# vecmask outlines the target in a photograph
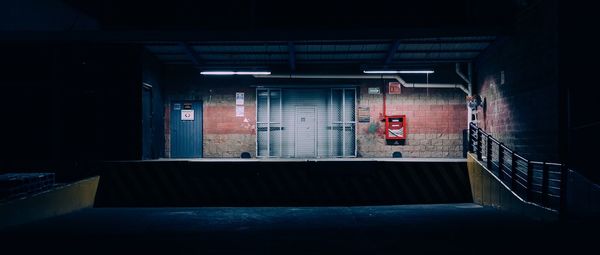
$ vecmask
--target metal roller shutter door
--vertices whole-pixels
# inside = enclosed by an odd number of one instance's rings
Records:
[[[262,157],[305,158],[352,157],[356,156],[355,129],[355,89],[328,88],[308,89],[257,89],[257,156]],[[298,130],[298,124],[304,129],[314,126],[314,133],[303,130]],[[303,124],[302,120],[311,122]],[[298,116],[303,113],[307,116]]]

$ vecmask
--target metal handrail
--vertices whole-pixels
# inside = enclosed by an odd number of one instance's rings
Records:
[[[509,189],[529,202],[545,207],[557,210],[561,214],[566,206],[566,182],[568,169],[566,165],[552,162],[536,161],[532,161],[517,153],[473,123],[469,124],[469,152],[474,153],[477,159],[487,166],[488,170],[497,177],[499,181],[504,183]],[[555,175],[560,172],[560,179],[550,178],[550,174]],[[560,195],[556,195],[555,190],[558,190]],[[556,171],[556,167],[560,167],[560,171]],[[517,176],[517,172],[522,172],[518,175]],[[553,171],[549,170],[553,167]]]

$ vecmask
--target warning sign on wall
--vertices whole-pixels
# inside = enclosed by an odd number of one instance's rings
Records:
[[[181,120],[189,120],[193,121],[194,119],[194,110],[181,110]]]
[[[367,106],[359,106],[358,109],[358,121],[361,122],[370,122],[370,108]]]
[[[401,84],[398,82],[389,82],[388,85],[388,93],[391,94],[401,94]]]

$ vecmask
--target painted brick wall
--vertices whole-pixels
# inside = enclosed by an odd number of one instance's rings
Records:
[[[457,89],[417,89],[403,88],[401,95],[387,95],[387,115],[404,114],[407,118],[408,139],[404,145],[386,145],[383,131],[384,123],[379,121],[382,114],[382,95],[368,95],[368,86],[381,86],[380,82],[366,83],[359,85],[357,106],[369,106],[371,123],[357,123],[357,144],[358,154],[362,157],[390,157],[394,151],[399,151],[406,157],[461,158],[463,151],[463,139],[462,130],[467,128],[467,114],[464,93]],[[239,157],[242,152],[249,152],[255,157],[256,135],[256,121],[255,88],[250,85],[257,84],[257,80],[244,77],[225,78],[221,77],[215,78],[203,77],[192,71],[171,70],[167,72],[165,123],[167,127],[165,130],[166,150],[169,151],[169,103],[175,100],[203,100],[204,115],[204,137],[203,148],[204,156],[208,158],[231,157]],[[245,117],[235,117],[235,92],[245,92]]]
[[[485,108],[480,111],[480,124],[483,128],[508,146],[532,160],[547,160],[554,161],[558,159],[558,140],[559,108],[557,57],[557,42],[555,9],[551,4],[541,3],[524,15],[517,24],[514,34],[500,39],[478,58],[475,68],[477,78],[475,93],[480,94],[486,101]],[[504,70],[505,81],[502,85],[501,74]]]
[[[255,88],[243,87],[239,87],[217,87],[211,88],[212,92],[204,96],[204,129],[204,153],[205,157],[240,157],[241,152],[249,152],[254,156],[255,152],[256,126]],[[235,92],[244,92],[245,96],[244,101],[244,117],[236,117]]]
[[[461,158],[463,153],[463,136],[462,131],[467,125],[467,112],[464,93],[457,89],[423,89],[403,88],[400,95],[387,95],[386,103],[387,115],[406,115],[407,123],[407,138],[404,145],[386,145],[384,132],[385,123],[380,121],[383,114],[383,95],[368,95],[369,84],[362,84],[360,90],[358,106],[368,106],[370,110],[370,123],[359,122],[357,133],[358,153],[363,157],[390,157],[395,150],[401,152],[403,157],[448,158]],[[372,87],[381,86],[375,83]]]

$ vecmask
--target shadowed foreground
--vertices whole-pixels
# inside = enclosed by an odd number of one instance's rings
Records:
[[[306,254],[415,254],[482,253],[489,254],[558,253],[567,248],[572,252],[585,249],[593,235],[587,240],[577,240],[587,235],[582,229],[558,224],[533,221],[526,218],[475,204],[439,204],[433,205],[371,206],[367,207],[264,207],[206,208],[102,208],[88,209],[62,216],[1,230],[2,242],[23,253],[41,252],[55,254],[159,254],[195,253],[224,254],[287,254],[291,253]]]

